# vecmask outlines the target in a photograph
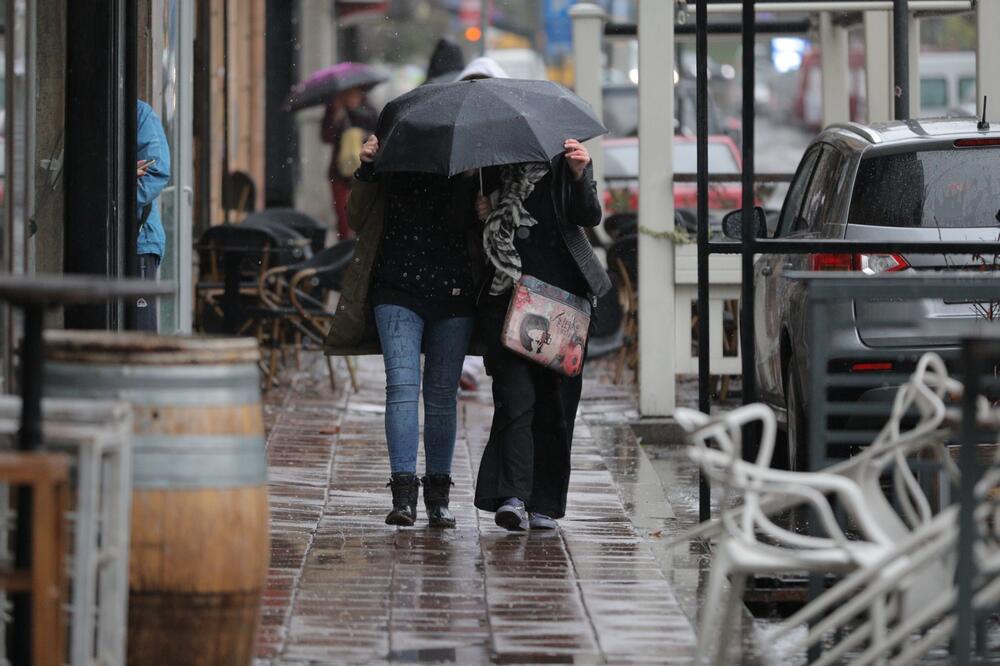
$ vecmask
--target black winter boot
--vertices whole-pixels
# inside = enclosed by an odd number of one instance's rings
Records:
[[[411,526],[415,523],[419,490],[419,482],[414,473],[393,473],[387,486],[391,488],[393,505],[393,509],[387,516],[385,520],[386,524],[401,526]]]
[[[450,476],[446,474],[428,474],[421,479],[424,487],[424,501],[430,527],[454,528],[457,523],[449,508],[449,499],[450,487],[454,485]]]

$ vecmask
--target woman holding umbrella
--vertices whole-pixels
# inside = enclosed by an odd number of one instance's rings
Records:
[[[469,222],[474,219],[475,179],[414,172],[376,174],[372,165],[379,148],[378,138],[370,136],[359,153],[360,163],[348,204],[347,219],[359,236],[354,260],[345,275],[338,309],[324,346],[327,354],[383,353],[386,373],[386,403],[385,424],[391,471],[392,509],[384,520],[388,525],[411,526],[416,520],[419,489],[422,482],[429,525],[433,527],[455,527],[455,519],[449,509],[451,466],[457,430],[457,394],[462,365],[474,325],[475,270],[483,261],[470,259],[477,253],[479,231]],[[420,435],[418,411],[422,382],[426,473],[422,480],[415,476]],[[421,374],[421,351],[426,356]]]
[[[337,222],[339,239],[344,240],[350,237],[352,233],[347,221],[347,204],[354,172],[360,165],[356,160],[362,143],[375,129],[377,114],[366,98],[365,90],[361,87],[352,87],[336,94],[327,105],[321,125],[321,139],[333,148],[328,172]]]
[[[372,353],[381,341],[387,374],[386,428],[392,468],[393,510],[386,519],[391,524],[412,525],[416,506],[415,464],[418,435],[419,354],[424,348],[425,447],[429,466],[424,498],[433,524],[454,523],[447,509],[450,464],[454,443],[457,382],[471,332],[476,296],[480,296],[489,370],[494,374],[495,417],[477,488],[476,506],[497,512],[497,523],[515,530],[528,527],[527,506],[535,512],[536,527],[552,527],[565,510],[573,420],[580,395],[580,378],[563,379],[509,357],[500,346],[500,328],[513,283],[524,269],[578,297],[605,294],[611,284],[580,227],[599,224],[601,213],[587,151],[579,142],[606,132],[588,104],[568,90],[550,82],[488,78],[449,84],[427,84],[390,102],[381,114],[377,135],[364,144],[347,217],[360,236],[325,347],[328,354]],[[475,193],[487,182],[502,182],[496,207],[490,211],[484,197],[479,198],[479,211],[489,230],[484,234],[473,225]],[[485,265],[494,271],[485,281],[475,278]],[[477,249],[484,250],[491,261],[475,261]],[[526,327],[523,334],[529,341],[541,332]],[[368,304],[374,305],[374,325],[368,325]]]
[[[328,172],[340,239],[345,240],[351,233],[347,223],[346,205],[354,172],[358,167],[357,156],[364,139],[375,129],[376,113],[366,99],[366,93],[387,78],[364,63],[342,62],[315,71],[293,87],[286,101],[286,109],[293,112],[316,106],[325,106],[325,112],[321,127],[321,139],[334,147]]]
[[[502,343],[502,333],[514,283],[525,274],[592,302],[611,288],[611,283],[581,228],[599,225],[602,213],[587,149],[578,140],[565,140],[563,154],[550,162],[532,162],[499,167],[501,184],[497,206],[481,195],[477,199],[477,209],[486,226],[482,243],[493,275],[479,300],[480,327],[486,346],[485,365],[493,380],[494,414],[490,436],[480,465],[475,500],[477,508],[495,512],[495,523],[509,530],[555,529],[566,508],[574,423],[582,387],[582,373],[567,377],[511,351]],[[521,332],[531,341],[534,330]]]

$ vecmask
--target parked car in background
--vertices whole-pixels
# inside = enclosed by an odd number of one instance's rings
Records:
[[[986,131],[977,130],[975,119],[936,119],[878,124],[867,127],[853,123],[832,126],[815,138],[801,159],[782,208],[775,236],[782,239],[834,239],[874,241],[996,241],[1000,235],[1000,125]],[[921,272],[995,269],[1000,259],[950,255],[856,254],[763,255],[755,262],[755,312],[756,366],[760,397],[776,408],[787,433],[787,446],[776,452],[777,458],[792,469],[806,469],[807,364],[806,293],[801,283],[785,278],[787,271],[816,270],[849,271],[871,276],[892,272]],[[834,306],[830,319],[851,324],[830,333],[827,343],[832,364],[862,378],[859,386],[836,400],[890,401],[896,387],[864,383],[865,372],[907,371],[891,362],[899,350],[919,354],[930,350],[952,358],[961,339],[997,324],[983,315],[982,306],[956,294],[954,299],[898,302],[847,301]],[[724,230],[738,237],[740,212],[735,210],[724,218]],[[884,364],[876,355],[881,349],[887,354]]]
[[[606,184],[604,205],[606,214],[638,211],[639,144],[637,138],[604,139],[604,169]],[[708,138],[709,174],[738,174],[742,171],[740,153],[732,139],[724,135],[713,135]],[[739,180],[731,182],[709,184],[709,198],[710,220],[714,228],[719,228],[722,213],[740,205],[742,188]],[[694,136],[674,136],[673,168],[675,173],[697,173],[697,144]],[[697,187],[695,182],[675,182],[674,187],[674,201],[676,210],[688,210],[687,219],[693,219],[697,204]]]

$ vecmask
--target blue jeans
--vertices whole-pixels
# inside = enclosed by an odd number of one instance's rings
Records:
[[[375,309],[375,317],[382,348],[386,373],[386,407],[385,426],[392,473],[416,473],[416,461],[420,435],[418,409],[421,379],[420,355],[422,345],[425,351],[423,386],[424,410],[424,440],[427,474],[450,474],[457,430],[457,393],[464,358],[473,328],[473,318],[465,317],[426,321],[413,311],[397,305],[377,305]]]

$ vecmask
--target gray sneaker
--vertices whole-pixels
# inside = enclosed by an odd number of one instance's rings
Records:
[[[510,531],[526,531],[529,527],[529,523],[525,504],[522,500],[515,498],[510,498],[504,502],[496,512],[495,517],[495,523],[500,526]]]
[[[529,522],[531,530],[557,530],[559,526],[557,520],[554,519],[544,514],[534,512],[529,513]]]

